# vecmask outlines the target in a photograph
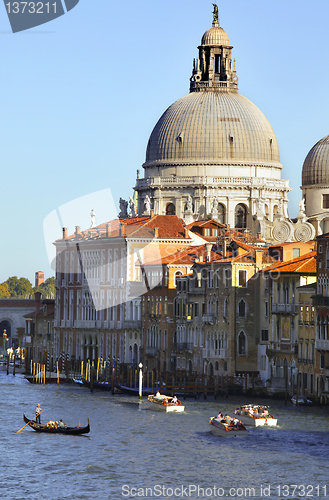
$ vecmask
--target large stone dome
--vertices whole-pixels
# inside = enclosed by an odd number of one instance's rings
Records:
[[[270,164],[281,168],[279,149],[275,135],[271,126],[262,112],[250,101],[236,92],[193,92],[178,100],[165,111],[157,123],[152,132],[148,143],[144,167],[186,163],[210,163],[214,165],[226,163],[246,162]]]
[[[329,185],[329,135],[328,135],[316,143],[313,147],[309,152],[304,162],[302,172],[302,186],[319,185]]]

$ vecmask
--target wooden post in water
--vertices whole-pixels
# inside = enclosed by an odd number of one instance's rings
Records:
[[[296,406],[298,406],[299,389],[299,372],[297,372],[297,376],[296,391]]]
[[[254,385],[254,371],[252,374],[252,396],[254,396],[255,391],[254,388],[255,390]]]
[[[99,376],[99,370],[100,362],[100,358],[98,358],[97,367],[96,377],[96,381],[98,382]]]
[[[228,397],[229,389],[229,382],[228,373],[226,376],[226,397]]]
[[[115,369],[113,365],[112,370],[111,386],[111,391],[113,396],[114,395],[114,391],[115,377]]]
[[[7,356],[7,376],[9,373],[9,356]]]
[[[15,372],[16,362],[16,354],[14,354],[14,360],[13,373],[14,377],[15,376]]]
[[[287,400],[288,384],[288,377],[287,368],[285,371],[285,405],[287,405]]]
[[[59,386],[59,365],[57,360],[56,364],[57,376],[57,383]]]
[[[94,366],[93,364],[91,368],[90,381],[90,388],[91,392],[93,392],[94,378]]]
[[[154,390],[154,372],[152,369],[152,377],[151,375],[152,381],[151,379],[152,387],[152,394]]]

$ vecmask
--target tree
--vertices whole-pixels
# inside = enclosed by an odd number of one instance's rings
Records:
[[[7,283],[9,292],[10,293],[10,297],[15,298],[28,298],[33,293],[32,286],[31,282],[26,278],[17,278],[17,276],[15,276],[8,278],[8,280],[4,283]]]
[[[33,288],[33,292],[39,292],[42,294],[42,298],[45,299],[50,299],[55,297],[55,281],[54,277],[49,277],[45,282],[38,286]]]
[[[0,298],[9,298],[10,296],[9,288],[7,283],[5,282],[4,282],[0,284]]]

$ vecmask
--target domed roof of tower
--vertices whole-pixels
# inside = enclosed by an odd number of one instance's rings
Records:
[[[221,45],[228,46],[230,45],[229,38],[226,32],[220,27],[214,23],[212,27],[206,31],[202,37],[201,41],[201,45]]]
[[[302,186],[313,185],[318,185],[329,184],[329,135],[328,135],[316,143],[309,152],[306,157],[303,165],[302,174]]]
[[[269,164],[282,168],[277,140],[270,124],[259,108],[246,98],[236,92],[192,92],[173,103],[163,114],[153,129],[148,143],[144,167],[153,165],[184,164],[194,164],[200,162],[209,162],[214,165],[235,162],[257,162]]]

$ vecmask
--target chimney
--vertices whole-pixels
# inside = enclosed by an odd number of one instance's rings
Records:
[[[154,237],[157,238],[159,237],[159,229],[160,228],[156,227],[154,229]]]
[[[207,253],[207,262],[210,262],[211,260],[211,255],[212,245],[213,247],[212,243],[206,243],[205,245]]]
[[[151,210],[151,220],[154,216],[154,210]]]
[[[125,226],[122,222],[120,225],[120,236],[125,237],[126,237],[126,231]]]
[[[263,252],[262,250],[256,250],[255,253],[256,266],[257,268],[261,268],[262,264],[262,260]]]
[[[225,257],[226,259],[227,255],[227,243],[225,238],[224,237],[223,248],[223,257]]]
[[[106,225],[106,237],[110,237],[111,233],[111,224],[109,223],[107,224]]]
[[[261,234],[259,231],[257,234],[257,239],[261,239]]]
[[[35,292],[35,297],[36,309],[36,313],[39,313],[40,309],[41,301],[41,292]]]
[[[200,263],[203,263],[203,255],[200,255],[199,260]]]
[[[185,233],[184,237],[185,239],[189,239],[190,237],[189,236],[189,232],[187,228],[184,228]]]
[[[68,229],[65,227],[63,227],[63,240],[66,240],[68,237]]]
[[[80,235],[81,234],[81,230],[80,226],[76,226],[75,229],[75,233],[76,235]]]

